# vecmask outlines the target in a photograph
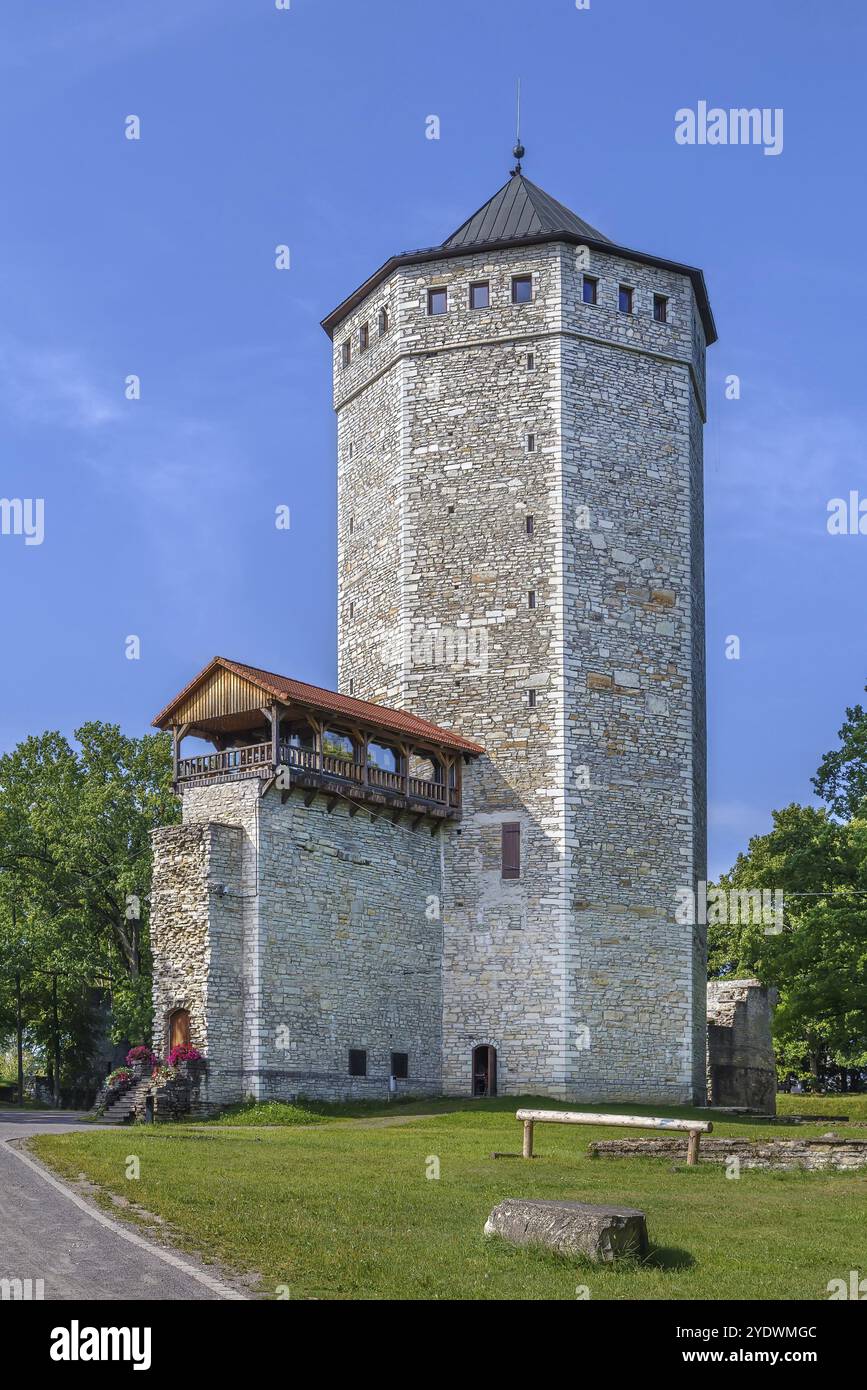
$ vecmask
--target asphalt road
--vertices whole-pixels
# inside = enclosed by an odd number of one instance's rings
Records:
[[[0,1111],[0,1299],[21,1296],[3,1286],[2,1280],[32,1280],[35,1295],[37,1280],[43,1280],[44,1300],[213,1300],[245,1297],[189,1257],[161,1248],[90,1207],[86,1201],[44,1170],[18,1145],[13,1152],[8,1141],[40,1133],[61,1133],[77,1129],[93,1130],[94,1126],[81,1124],[82,1115],[74,1112]]]

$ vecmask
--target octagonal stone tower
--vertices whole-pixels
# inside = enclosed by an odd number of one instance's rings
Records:
[[[323,322],[332,339],[338,436],[339,690],[416,713],[482,744],[488,755],[465,773],[463,823],[443,837],[443,933],[443,1088],[465,1094],[472,1086],[475,1049],[494,1048],[499,1091],[680,1102],[702,1099],[705,1085],[705,946],[703,929],[675,921],[679,892],[705,877],[705,729],[702,432],[705,415],[705,347],[716,335],[701,271],[618,246],[524,177],[518,168],[503,188],[438,248],[394,256]]]

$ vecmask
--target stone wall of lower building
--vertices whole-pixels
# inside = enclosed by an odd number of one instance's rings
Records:
[[[191,1013],[192,1042],[206,1054],[208,1079],[203,1096],[215,1104],[253,1098],[386,1096],[394,1052],[408,1056],[408,1075],[397,1082],[398,1092],[433,1095],[442,1091],[441,863],[445,830],[433,837],[428,823],[397,822],[342,802],[329,811],[321,795],[308,806],[297,791],[284,799],[279,789],[252,778],[189,789],[183,796],[184,825],[155,833],[153,921],[156,1032],[166,1028],[171,1009],[185,1006]],[[350,1076],[350,1049],[366,1053],[366,1076]]]
[[[441,1089],[442,1005],[441,839],[431,835],[427,821],[413,830],[409,818],[393,823],[389,815],[376,818],[363,806],[352,816],[349,802],[338,803],[329,814],[326,797],[318,796],[308,808],[298,792],[283,802],[275,788],[260,803],[260,951],[262,975],[261,1077],[264,1094],[303,1093],[320,1097],[385,1096],[393,1052],[408,1054],[408,1077],[397,1084],[404,1093],[437,1094]],[[349,1075],[349,1049],[366,1052],[367,1076]]]
[[[222,889],[243,884],[245,855],[244,831],[240,825],[199,821],[153,832],[153,875],[151,909],[151,940],[153,956],[154,1051],[163,1058],[170,1046],[170,1015],[177,1009],[186,1009],[190,1016],[190,1041],[208,1060],[198,1098],[203,1109],[240,1099],[235,1081],[243,1046],[244,1008],[244,976],[243,965],[245,898]]]

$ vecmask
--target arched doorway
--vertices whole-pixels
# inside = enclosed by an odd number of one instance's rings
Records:
[[[497,1092],[497,1064],[496,1049],[488,1044],[474,1047],[472,1057],[472,1093],[474,1097],[489,1096],[495,1096]]]
[[[179,1046],[187,1046],[190,1042],[190,1016],[188,1010],[181,1008],[172,1012],[169,1017],[169,1050]]]

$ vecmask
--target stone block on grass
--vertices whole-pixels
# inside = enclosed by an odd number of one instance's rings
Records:
[[[622,1207],[594,1205],[569,1200],[506,1199],[492,1211],[484,1227],[485,1235],[495,1234],[514,1244],[543,1246],[565,1255],[582,1255],[598,1262],[612,1262],[625,1256],[644,1258],[649,1250],[645,1214],[639,1210]]]

